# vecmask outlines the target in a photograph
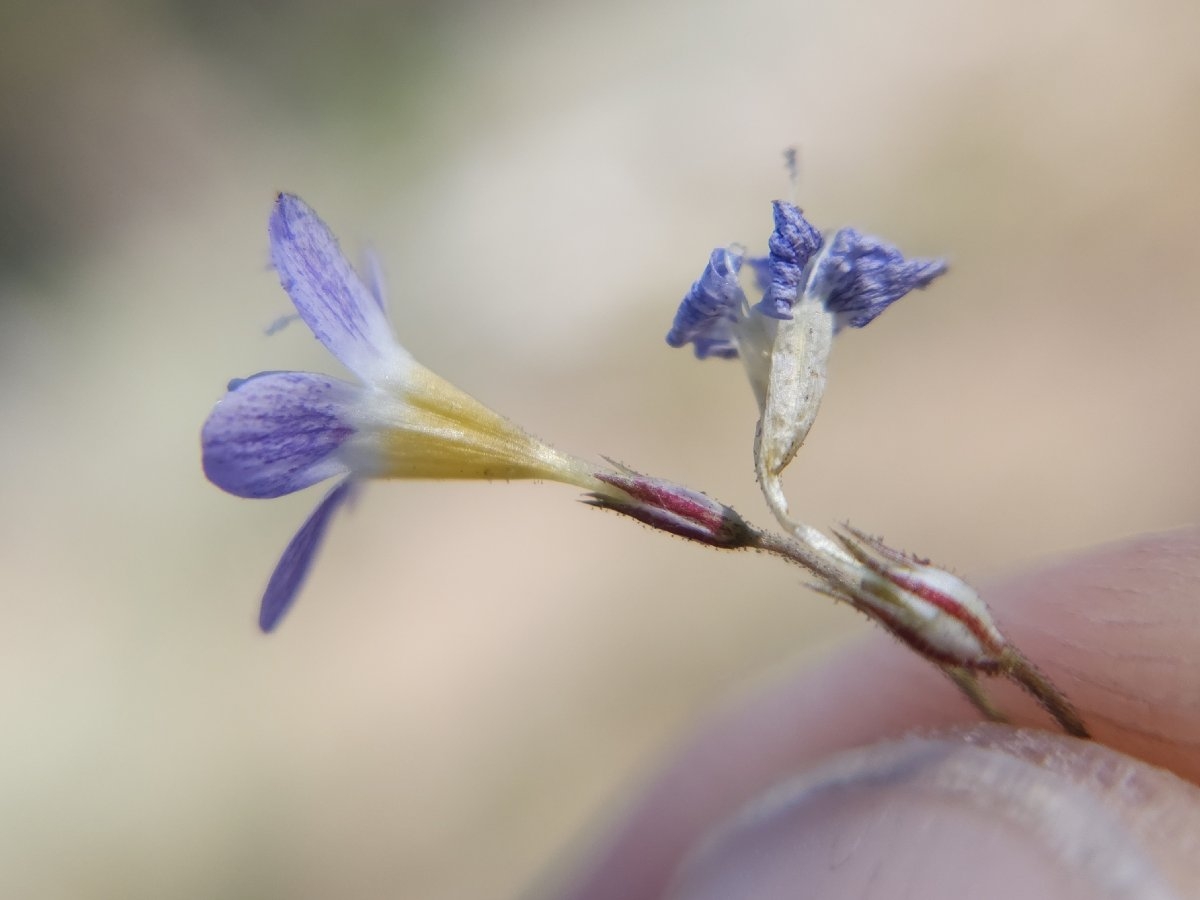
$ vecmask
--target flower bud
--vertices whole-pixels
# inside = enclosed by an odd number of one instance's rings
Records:
[[[858,585],[851,591],[840,585],[831,591],[878,620],[903,641],[928,658],[941,663],[991,673],[1002,669],[1007,642],[993,621],[989,611],[975,590],[956,576],[923,560],[890,548],[880,541],[846,525],[836,536],[848,552],[863,566],[864,572]]]
[[[662,479],[646,476],[630,471],[595,472],[596,479],[619,490],[589,494],[586,503],[627,515],[657,529],[715,547],[734,548],[749,546],[752,530],[734,510],[701,493]]]

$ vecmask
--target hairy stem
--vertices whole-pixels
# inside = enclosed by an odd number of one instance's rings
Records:
[[[971,704],[990,720],[1004,722],[1008,719],[992,702],[981,685],[978,672],[967,666],[956,666],[935,658],[906,634],[894,628],[873,609],[854,600],[862,576],[841,550],[831,555],[824,546],[833,542],[814,529],[804,526],[799,539],[760,530],[751,526],[749,546],[783,558],[808,570],[822,582],[818,590],[849,603],[894,635],[915,652],[939,667],[959,688]],[[1089,739],[1090,734],[1073,705],[1055,685],[1015,648],[1008,644],[1001,652],[999,666],[990,673],[1005,675],[1027,692],[1051,715],[1068,735]],[[809,531],[821,540],[810,539]]]
[[[1057,721],[1067,734],[1090,740],[1090,734],[1076,709],[1048,678],[1017,650],[1010,646],[1003,651],[1001,671],[1027,692]]]

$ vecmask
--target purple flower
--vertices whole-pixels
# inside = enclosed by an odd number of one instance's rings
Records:
[[[316,214],[296,196],[280,194],[269,220],[271,260],[299,315],[316,337],[357,378],[355,383],[307,372],[267,372],[232,382],[204,424],[201,435],[203,469],[216,486],[240,497],[273,499],[331,478],[343,479],[325,497],[286,548],[264,594],[258,623],[265,632],[274,628],[296,598],[334,513],[351,497],[358,482],[366,478],[545,478],[595,491],[608,488],[592,475],[594,467],[544,444],[416,362],[395,339],[385,313],[379,276],[373,265],[369,289],[342,254],[334,236]]]
[[[906,260],[895,246],[845,227],[826,241],[793,204],[776,200],[773,205],[775,227],[768,241],[769,256],[744,258],[739,246],[715,249],[705,270],[681,302],[666,342],[676,348],[692,342],[697,357],[751,357],[767,353],[775,332],[771,322],[791,319],[796,304],[812,297],[834,318],[834,329],[865,326],[891,304],[913,289],[926,287],[947,269],[944,261],[933,259]],[[750,307],[738,276],[744,262],[754,274],[755,287],[763,293],[759,302]]]

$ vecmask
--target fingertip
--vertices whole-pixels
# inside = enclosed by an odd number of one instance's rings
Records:
[[[767,900],[800,896],[848,897],[994,898],[1173,897],[1200,878],[1200,868],[1189,853],[1188,838],[1200,824],[1200,791],[1173,776],[1090,743],[1034,732],[985,725],[972,730],[927,737],[914,736],[840,754],[815,769],[777,783],[714,828],[689,851],[664,895],[672,900],[710,900],[738,896]]]

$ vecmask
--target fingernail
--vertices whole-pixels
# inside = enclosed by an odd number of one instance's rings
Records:
[[[776,785],[711,832],[686,859],[667,895],[674,900],[716,900],[734,897],[773,898],[949,897],[982,900],[1021,898],[1172,898],[1188,896],[1200,879],[1195,835],[1200,834],[1200,789],[1171,775],[1089,742],[991,725],[933,736],[916,736],[841,754],[815,770]]]

